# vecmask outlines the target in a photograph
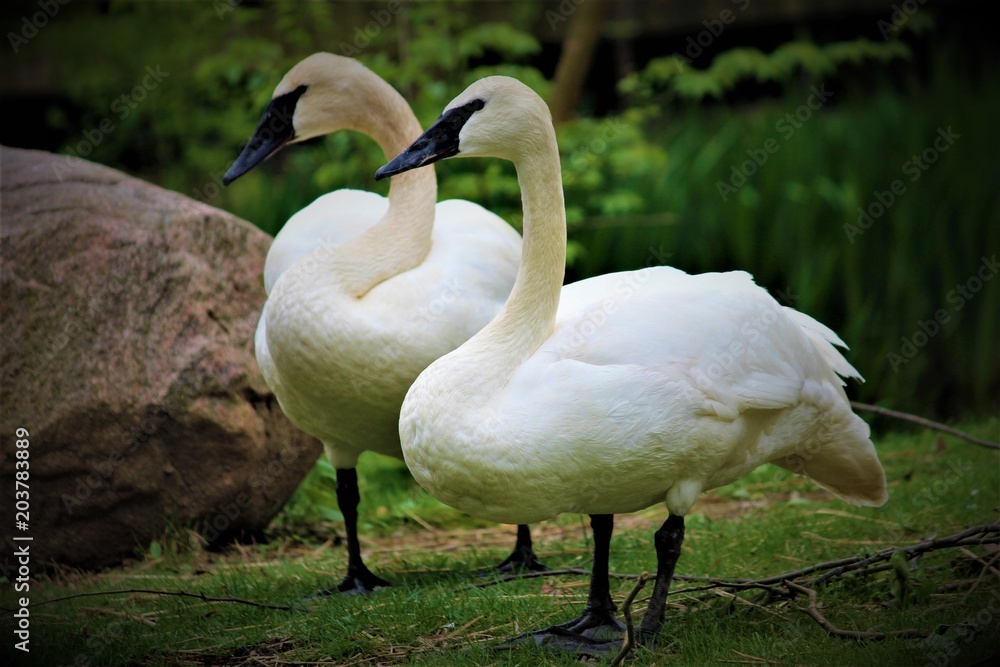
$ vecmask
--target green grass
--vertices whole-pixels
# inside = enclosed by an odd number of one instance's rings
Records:
[[[514,581],[477,589],[468,588],[476,574],[505,556],[513,542],[513,529],[475,521],[435,502],[414,484],[399,463],[370,455],[361,465],[363,541],[369,565],[397,585],[367,598],[327,597],[303,603],[301,598],[333,584],[344,573],[345,557],[335,538],[341,523],[308,502],[322,502],[325,473],[318,467],[277,523],[272,542],[213,554],[191,547],[190,535],[182,531],[156,545],[138,562],[99,574],[60,571],[32,584],[32,602],[78,593],[136,588],[179,591],[305,607],[309,612],[269,610],[238,604],[138,594],[77,598],[31,609],[31,665],[431,664],[440,665],[572,665],[575,660],[529,647],[505,653],[492,648],[499,639],[578,615],[586,596],[586,578],[566,576]],[[1000,500],[998,453],[926,432],[895,432],[876,439],[890,482],[890,501],[882,508],[857,508],[834,500],[805,480],[773,467],[763,467],[738,483],[704,496],[689,519],[679,574],[759,578],[815,563],[950,534],[970,525],[995,521]],[[815,622],[782,602],[764,606],[723,598],[700,605],[684,595],[672,598],[661,648],[641,653],[632,665],[753,663],[757,658],[784,665],[970,665],[991,656],[1000,628],[1000,578],[987,572],[975,591],[934,592],[948,582],[979,577],[969,558],[953,549],[925,556],[907,578],[913,592],[904,606],[891,593],[899,580],[891,573],[843,579],[817,588],[825,616],[839,628],[888,630],[974,624],[980,634],[968,641],[954,629],[934,639],[857,642],[828,636]],[[633,573],[656,568],[650,535],[665,515],[661,507],[617,518],[611,564],[612,572]],[[567,515],[535,527],[536,549],[550,567],[589,567],[589,532],[580,516]],[[979,437],[998,438],[1000,419],[963,425]],[[614,579],[611,591],[620,604],[633,582]],[[6,586],[1,604],[12,607],[16,597]],[[641,593],[634,610],[641,614],[646,603]],[[989,547],[973,547],[971,553],[986,554]]]

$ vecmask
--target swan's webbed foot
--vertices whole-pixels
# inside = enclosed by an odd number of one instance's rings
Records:
[[[595,608],[588,607],[580,617],[554,627],[585,636],[591,639],[603,640],[614,639],[620,639],[626,628],[614,617],[613,607],[600,606]]]
[[[579,618],[540,630],[522,634],[501,644],[501,648],[512,647],[531,642],[551,650],[571,653],[596,655],[616,651],[620,648],[625,627],[615,619],[612,609],[606,608],[588,609]]]
[[[354,572],[349,572],[336,588],[329,589],[322,594],[327,595],[338,594],[353,595],[367,595],[372,593],[379,588],[390,587],[391,583],[375,575],[367,569],[368,568],[363,566]]]
[[[523,644],[532,642],[548,650],[581,655],[602,655],[608,653],[616,653],[620,650],[622,639],[596,639],[585,634],[566,629],[560,625],[521,635],[501,644],[499,648],[513,648]]]
[[[549,568],[539,561],[531,546],[526,546],[518,545],[507,558],[496,567],[496,571],[502,574],[512,574],[527,571],[533,571],[538,572],[547,571]]]
[[[479,578],[492,578],[498,573],[502,575],[515,574],[521,572],[541,572],[548,571],[548,567],[539,561],[534,551],[529,527],[524,524],[518,525],[516,543],[513,550],[509,556],[492,570],[483,571],[478,573]]]
[[[321,591],[314,595],[308,596],[304,599],[310,600],[320,597],[343,595],[368,595],[380,588],[391,587],[391,583],[375,575],[362,564],[360,568],[353,568],[338,585]]]

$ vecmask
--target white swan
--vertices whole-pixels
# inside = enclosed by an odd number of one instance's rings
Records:
[[[670,516],[654,536],[659,568],[650,606],[640,629],[643,642],[656,637],[662,624],[666,596],[683,535],[683,518],[702,491],[730,483],[767,461],[800,472],[849,502],[876,506],[886,500],[885,476],[864,422],[851,411],[840,378],[859,375],[832,345],[844,345],[825,325],[777,303],[744,272],[692,275],[666,267],[605,275],[562,287],[566,234],[558,150],[547,105],[527,87],[508,77],[490,77],[472,84],[412,146],[377,172],[377,177],[392,176],[447,156],[495,156],[514,161],[522,193],[524,220],[523,258],[513,290],[498,316],[464,345],[430,365],[410,388],[401,410],[400,433],[405,459],[415,479],[438,499],[469,514],[498,521],[530,523],[564,512],[590,513],[595,539],[595,561],[587,607],[579,619],[529,636],[540,642],[577,647],[620,632],[609,593],[607,563],[613,516],[665,501]]]
[[[429,363],[466,341],[494,316],[511,290],[520,257],[521,237],[503,220],[472,202],[453,200],[436,204],[436,181],[432,170],[423,170],[393,182],[387,199],[370,192],[343,189],[321,197],[290,219],[271,245],[265,264],[265,284],[268,294],[255,337],[256,355],[265,379],[293,424],[320,439],[337,474],[337,496],[347,532],[348,573],[336,590],[362,593],[389,584],[370,572],[362,560],[357,538],[358,491],[355,465],[364,450],[402,458],[397,430],[399,409],[408,386]],[[356,60],[319,52],[298,63],[279,83],[255,133],[224,179],[227,185],[286,144],[349,128],[372,136],[389,156],[403,149],[422,129],[404,99],[388,84]],[[519,526],[515,551],[500,567],[545,568],[534,558],[528,526]]]

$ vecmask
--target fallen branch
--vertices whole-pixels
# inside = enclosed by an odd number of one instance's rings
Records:
[[[851,401],[851,406],[855,409],[869,412],[910,422],[951,435],[990,449],[1000,450],[1000,444],[981,439],[939,422],[914,415],[870,404]]]
[[[88,592],[69,595],[50,599],[28,605],[30,609],[50,604],[77,598],[101,596],[134,594],[144,594],[193,598],[208,602],[219,602],[243,604],[260,608],[287,611],[296,611],[308,613],[308,609],[283,605],[276,605],[238,598],[209,596],[199,593],[193,593],[182,591],[171,591],[144,589],[122,589],[124,590]]]
[[[789,580],[802,579],[811,575],[820,575],[806,582],[811,586],[853,571],[858,571],[862,574],[872,574],[891,569],[891,565],[886,563],[896,551],[902,550],[908,560],[919,555],[946,548],[990,544],[1000,544],[1000,522],[974,526],[949,536],[935,539],[928,539],[907,547],[889,547],[869,556],[856,556],[824,562],[796,570],[754,580],[748,579],[729,580],[718,578],[675,575],[674,580],[706,583],[706,585],[670,591],[669,596],[712,591],[719,588],[738,590],[758,589],[766,591],[774,597],[785,598],[788,594],[779,587]],[[472,587],[481,588],[513,580],[562,575],[590,576],[591,571],[580,568],[564,568],[562,569],[508,575],[491,581],[473,584]],[[628,580],[638,579],[641,575],[637,574],[612,573],[610,577]]]
[[[517,580],[554,576],[567,575],[590,576],[592,571],[580,568],[562,568],[542,571],[531,571],[512,574],[486,581],[464,586],[460,590],[470,588],[482,588]],[[629,574],[609,573],[610,578],[626,580],[637,580],[641,575],[637,574]],[[678,579],[703,581],[709,578],[697,577],[674,577]]]
[[[1000,558],[1000,550],[998,550],[988,562],[984,561],[974,554],[961,546],[961,550],[983,566],[982,570],[962,599],[962,603],[965,603],[976,590],[987,573],[990,572],[1000,577],[1000,573],[993,566]]]
[[[894,547],[882,550],[871,556],[863,558],[843,559],[848,562],[841,564],[815,579],[812,583],[816,584],[851,571],[862,569],[868,565],[889,560],[895,552],[902,550],[908,561],[917,555],[950,547],[996,543],[1000,543],[1000,522],[975,526],[950,536],[937,539],[927,539],[915,545],[901,548]],[[986,537],[991,533],[998,533],[992,537]]]
[[[634,630],[634,626],[631,611],[631,606],[635,598],[644,586],[648,578],[648,573],[643,572],[624,601],[623,610],[626,627],[626,635],[618,654],[611,660],[610,667],[616,667],[621,664],[635,645]]]
[[[872,630],[860,631],[840,629],[835,626],[826,619],[817,608],[817,594],[813,589],[804,587],[792,581],[787,581],[783,583],[789,590],[807,595],[808,603],[806,607],[796,604],[797,609],[814,619],[825,631],[834,636],[855,639],[867,639],[875,641],[880,641],[891,637],[914,638],[923,638],[929,635],[929,630],[911,629],[890,631],[885,633]]]
[[[465,586],[458,590],[470,588],[484,588],[516,580],[565,575],[591,576],[591,571],[581,568],[562,568],[542,571],[532,571],[507,575],[491,580]],[[682,575],[674,575],[673,580],[695,582],[699,581],[712,582],[720,581],[716,578]],[[609,578],[624,580],[636,580],[640,578],[641,574],[619,573],[609,573]]]

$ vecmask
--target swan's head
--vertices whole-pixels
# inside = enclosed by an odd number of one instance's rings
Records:
[[[502,76],[491,76],[475,82],[451,102],[436,122],[407,149],[376,172],[376,180],[391,176],[450,157],[493,156],[515,161],[538,150],[540,143],[554,138],[550,112],[544,101],[526,85],[513,78]]]
[[[255,131],[240,155],[224,176],[223,181],[226,185],[253,168],[288,143],[298,142],[344,129],[358,129],[365,126],[366,110],[361,102],[367,95],[366,85],[386,84],[357,60],[328,53],[316,53],[299,62],[282,79],[276,88]]]

